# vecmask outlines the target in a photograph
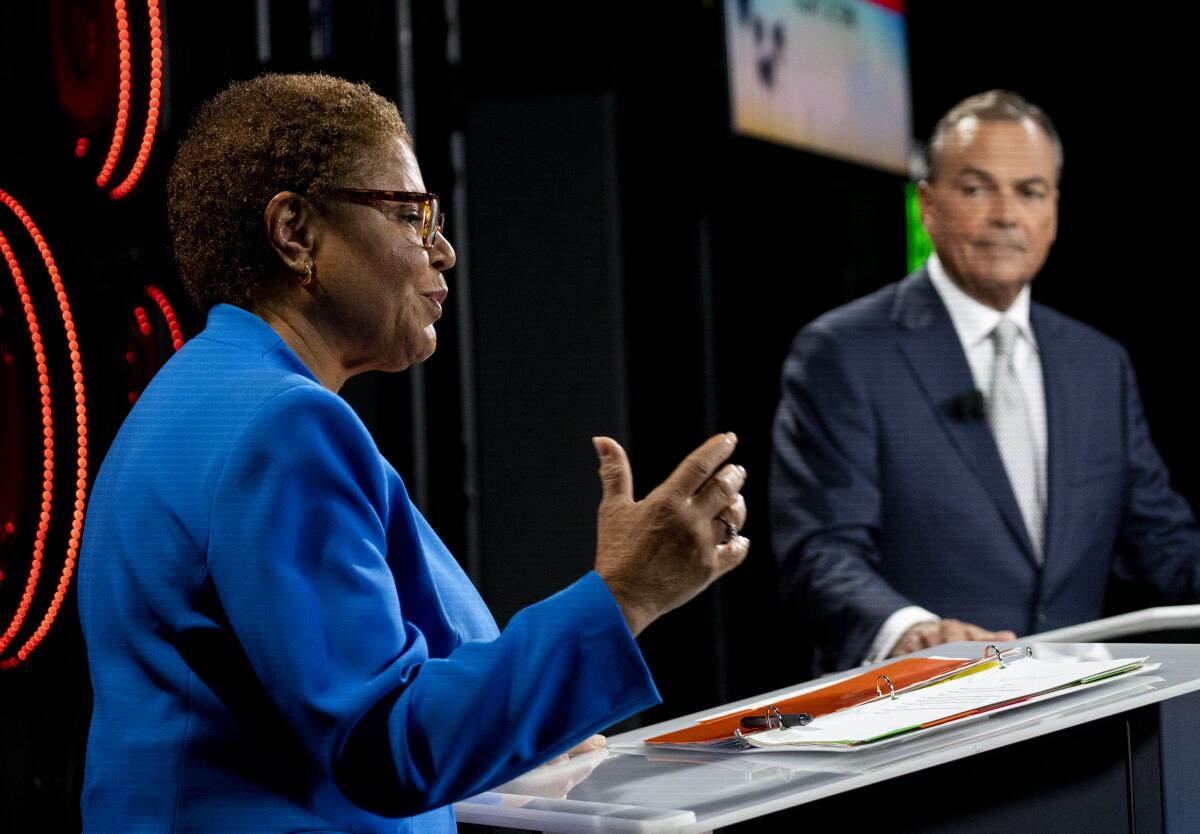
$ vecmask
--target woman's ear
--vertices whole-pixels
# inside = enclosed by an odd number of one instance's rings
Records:
[[[283,191],[272,197],[264,211],[264,220],[269,244],[288,270],[299,275],[302,283],[306,283],[311,276],[314,266],[317,231],[317,218],[315,207],[302,195],[289,191]]]

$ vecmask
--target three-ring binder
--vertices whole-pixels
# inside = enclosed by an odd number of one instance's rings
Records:
[[[747,748],[752,746],[746,736],[758,733],[803,728],[811,722],[820,722],[823,716],[876,701],[901,698],[905,693],[936,684],[995,663],[1004,668],[1024,651],[1025,656],[1032,657],[1032,649],[1026,646],[1003,649],[990,643],[979,658],[971,659],[927,657],[902,658],[844,680],[778,700],[720,714],[683,729],[646,739],[646,743],[681,745],[725,743]]]
[[[748,709],[759,728],[757,732],[739,727],[729,738],[711,741],[713,749],[735,746],[745,750],[778,751],[852,750],[889,744],[919,733],[988,717],[1006,710],[1072,694],[1140,671],[1153,671],[1144,664],[1148,657],[1106,658],[1098,661],[1074,660],[1061,662],[1033,659],[1030,646],[1007,648],[991,645],[975,659],[944,667],[921,682],[909,674],[913,667],[886,665],[854,677],[852,684],[859,696],[856,703],[843,709],[819,713],[815,721],[805,727],[787,728],[787,709],[797,709],[798,704],[819,700],[823,691],[845,684],[846,680],[778,696],[764,710],[765,700]],[[1131,681],[1123,686],[1129,692],[1146,689],[1147,683]],[[676,743],[678,739],[667,736],[657,743]]]

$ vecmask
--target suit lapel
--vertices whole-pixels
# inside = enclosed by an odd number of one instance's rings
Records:
[[[897,330],[898,345],[931,408],[969,469],[983,483],[1021,549],[1033,564],[1037,564],[1032,546],[990,428],[982,416],[956,413],[955,402],[976,389],[974,379],[951,319],[925,270],[921,269],[904,280],[898,287],[892,318]]]
[[[1045,553],[1048,584],[1053,575],[1069,568],[1064,559],[1068,551],[1066,538],[1069,503],[1069,474],[1077,469],[1082,440],[1070,429],[1074,416],[1087,406],[1081,400],[1081,389],[1075,382],[1073,370],[1074,358],[1065,340],[1059,334],[1060,325],[1039,304],[1031,307],[1031,325],[1034,331],[1042,367],[1047,417],[1047,520]]]

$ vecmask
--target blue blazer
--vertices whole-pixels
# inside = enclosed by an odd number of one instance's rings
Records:
[[[451,802],[508,780],[657,700],[657,692],[613,598],[596,573],[516,615],[500,633],[474,587],[410,501],[400,480],[347,403],[323,388],[268,325],[244,310],[220,305],[210,312],[207,328],[162,368],[121,427],[97,478],[88,509],[80,568],[79,603],[95,697],[87,754],[82,808],[86,832],[454,831]]]
[[[1169,604],[1200,599],[1200,537],[1190,507],[1169,485],[1167,470],[1151,441],[1129,359],[1117,342],[1036,302],[1030,312],[1043,368],[1048,426],[1048,512],[1044,568],[1039,567],[982,408],[969,403],[974,381],[952,321],[923,268],[901,281],[823,316],[798,333],[783,369],[781,401],[774,421],[770,505],[773,546],[781,564],[781,586],[789,608],[800,615],[815,639],[814,670],[827,671],[859,664],[884,619],[902,606],[918,604],[937,614],[990,628],[1032,633],[1100,617],[1110,574],[1153,584]]]

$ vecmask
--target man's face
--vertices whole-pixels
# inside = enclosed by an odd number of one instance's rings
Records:
[[[950,277],[971,297],[997,309],[1006,310],[1043,265],[1056,235],[1058,198],[1055,149],[1048,135],[1032,121],[987,121],[969,116],[958,123],[948,136],[933,180],[921,184],[922,217],[941,261]]]

